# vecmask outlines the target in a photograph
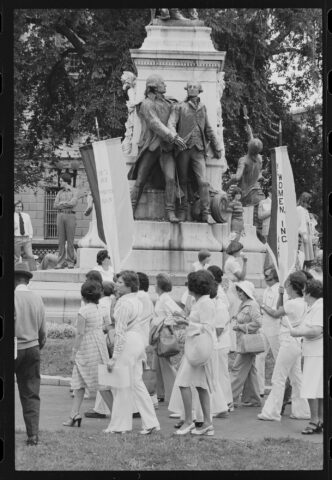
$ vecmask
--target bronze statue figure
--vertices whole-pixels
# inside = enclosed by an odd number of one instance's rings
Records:
[[[210,214],[210,206],[209,183],[207,182],[206,167],[206,160],[208,143],[210,142],[216,158],[221,158],[221,149],[216,136],[210,124],[208,119],[206,106],[200,100],[199,95],[203,90],[200,82],[190,80],[185,88],[187,91],[187,99],[179,104],[174,104],[167,124],[169,128],[175,135],[176,131],[184,141],[186,145],[186,149],[175,149],[175,156],[180,186],[184,194],[179,211],[179,220],[184,222],[187,218],[188,204],[188,186],[189,166],[193,172],[197,184],[201,207],[201,220],[204,222],[215,223]]]
[[[168,220],[173,223],[177,223],[179,221],[175,214],[176,185],[175,180],[175,162],[172,151],[175,144],[180,151],[186,147],[185,143],[177,133],[172,131],[166,126],[172,107],[177,100],[165,96],[166,86],[162,77],[154,73],[147,78],[146,83],[145,99],[138,106],[138,112],[142,125],[141,135],[138,145],[138,155],[135,163],[127,175],[130,180],[136,180],[131,192],[131,200],[134,214],[146,183],[155,165],[159,162],[160,167],[165,179],[165,208]]]

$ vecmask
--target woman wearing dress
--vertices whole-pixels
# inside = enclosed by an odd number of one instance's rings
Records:
[[[142,304],[138,297],[139,279],[135,272],[126,270],[119,273],[115,286],[118,299],[114,309],[115,327],[115,335],[113,356],[108,362],[108,370],[112,371],[115,367],[129,367],[131,384],[128,388],[119,388],[111,387],[114,399],[110,424],[104,432],[109,433],[124,433],[132,430],[132,418],[134,402],[137,409],[141,416],[143,429],[140,434],[149,434],[156,430],[160,430],[160,426],[156,416],[153,404],[142,378],[143,371],[142,361],[146,359],[144,340],[141,333],[140,320],[143,310]]]
[[[300,326],[290,330],[291,337],[303,337],[302,352],[304,359],[301,397],[308,399],[311,415],[308,426],[302,432],[302,434],[307,434],[321,433],[323,426],[323,297],[323,283],[316,279],[313,279],[308,281],[304,291],[304,299],[308,306],[306,313]]]
[[[304,398],[301,398],[302,374],[301,369],[301,344],[298,338],[292,337],[290,331],[290,327],[294,328],[300,326],[304,315],[306,311],[306,305],[303,298],[303,291],[306,285],[307,281],[306,275],[300,270],[290,274],[285,283],[288,300],[284,302],[283,298],[284,288],[279,286],[279,299],[275,310],[263,304],[261,308],[272,317],[277,319],[281,317],[279,338],[280,340],[280,345],[272,377],[272,388],[261,412],[257,417],[261,420],[275,420],[280,421],[285,387],[287,377],[289,377],[292,387],[291,412],[291,418],[306,419],[310,418],[310,413],[308,401]]]
[[[77,333],[72,354],[72,359],[74,363],[71,386],[74,391],[74,397],[70,416],[69,420],[63,423],[64,426],[74,427],[76,423],[80,426],[82,418],[79,412],[84,396],[84,392],[87,387],[90,390],[99,390],[98,379],[98,364],[107,364],[109,359],[105,336],[102,330],[103,324],[103,317],[98,305],[102,290],[101,284],[94,281],[88,280],[81,286],[81,293],[84,304],[79,310],[77,322]],[[110,389],[100,390],[100,392],[109,409],[112,410],[112,395]]]
[[[179,387],[180,389],[185,411],[185,417],[183,425],[174,433],[178,435],[184,435],[190,433],[198,435],[214,435],[214,431],[211,419],[211,401],[210,396],[212,391],[216,390],[217,374],[214,368],[215,364],[212,359],[212,350],[211,356],[206,364],[194,366],[190,363],[185,354],[183,355],[174,386],[174,388]],[[189,294],[195,298],[195,302],[187,319],[181,318],[180,313],[176,322],[188,325],[186,336],[185,343],[189,341],[188,337],[190,329],[206,332],[212,337],[214,347],[217,341],[215,330],[215,306],[213,301],[210,296],[213,279],[211,273],[204,270],[199,271],[188,274],[188,286]],[[197,390],[200,404],[203,412],[203,424],[199,427],[195,427],[192,417],[192,397],[191,386]]]
[[[245,280],[247,269],[247,257],[242,252],[243,246],[239,241],[232,240],[225,251],[228,256],[224,266],[224,273],[229,283],[226,293],[229,301],[229,312],[231,320],[230,330],[231,346],[230,351],[235,351],[236,347],[236,337],[232,328],[233,324],[232,318],[237,314],[241,302],[236,292],[235,283],[241,281]]]
[[[114,280],[114,270],[111,265],[110,257],[107,250],[105,248],[104,250],[100,250],[97,254],[97,266],[92,269],[95,270],[101,273],[102,279],[104,281],[108,281],[113,282]]]
[[[152,345],[156,339],[157,340],[153,334],[154,327],[158,327],[161,322],[165,321],[165,324],[170,323],[167,318],[172,316],[174,311],[181,311],[175,301],[170,297],[169,293],[172,289],[172,283],[169,275],[164,273],[159,273],[156,277],[156,293],[159,295],[155,305],[155,314],[152,323],[151,340]],[[156,370],[157,380],[157,396],[159,401],[164,401],[169,402],[173,387],[176,375],[176,371],[171,362],[170,357],[159,357],[155,348],[152,364],[152,368]]]
[[[222,288],[221,284],[223,273],[221,269],[217,266],[213,265],[207,269],[212,273],[217,284],[217,293],[215,298],[216,308],[216,332],[218,340],[217,353],[218,351],[218,362],[219,382],[225,397],[228,406],[233,404],[233,399],[228,364],[228,356],[231,344],[229,332],[230,322],[230,318],[228,309],[229,305],[228,299]]]
[[[254,297],[254,285],[248,281],[236,282],[236,290],[241,303],[235,319],[235,324],[232,329],[236,332],[236,350],[237,354],[234,361],[231,371],[231,385],[234,402],[237,402],[246,382],[252,394],[254,405],[261,406],[259,390],[259,385],[257,369],[255,363],[256,353],[246,353],[243,349],[242,343],[244,334],[249,333],[253,334],[258,332],[262,324],[262,319],[259,307]]]

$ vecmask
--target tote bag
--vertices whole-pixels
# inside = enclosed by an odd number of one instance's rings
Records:
[[[178,341],[173,329],[170,325],[163,325],[159,332],[157,343],[157,355],[161,357],[170,357],[176,355],[180,352],[180,349]]]
[[[201,333],[192,335],[186,337],[184,351],[186,357],[189,363],[194,367],[203,365],[208,362],[212,354],[213,348],[213,340],[211,334],[204,329]]]

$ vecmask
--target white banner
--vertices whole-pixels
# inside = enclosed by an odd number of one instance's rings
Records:
[[[122,153],[120,138],[116,138],[92,143],[96,167],[102,219],[107,248],[110,254],[113,268],[115,272],[121,271],[121,265],[131,251],[133,243],[134,233],[134,224],[127,173],[125,162]]]
[[[275,148],[276,170],[276,177],[274,180],[276,183],[276,194],[277,222],[276,226],[277,242],[277,254],[280,285],[283,284],[292,269],[294,268],[298,246],[298,218],[296,200],[296,195],[293,174],[286,146],[282,146]]]

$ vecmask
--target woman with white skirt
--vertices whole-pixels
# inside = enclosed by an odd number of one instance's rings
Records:
[[[323,428],[323,297],[323,285],[318,279],[313,279],[308,281],[304,291],[304,299],[308,306],[307,311],[300,326],[296,328],[291,329],[290,333],[292,337],[303,337],[302,352],[304,358],[303,371],[302,386],[300,394],[302,398],[308,399],[311,415],[309,424],[301,433],[307,435],[317,433],[321,433]]]
[[[260,308],[275,318],[281,318],[280,331],[280,346],[272,377],[272,388],[261,412],[257,418],[261,420],[275,420],[280,421],[285,387],[287,377],[289,377],[292,387],[291,414],[291,418],[302,419],[306,419],[310,418],[310,411],[308,401],[301,397],[302,376],[301,367],[301,345],[299,340],[291,336],[290,331],[290,327],[298,327],[301,323],[303,317],[306,311],[306,305],[303,298],[303,291],[306,285],[307,279],[303,272],[297,271],[290,274],[285,283],[285,286],[288,297],[287,301],[283,302],[283,287],[279,287],[280,294],[276,311],[263,304]]]
[[[179,387],[181,392],[185,413],[184,423],[175,433],[178,435],[184,435],[190,433],[197,435],[214,435],[214,431],[211,419],[211,401],[210,396],[212,391],[216,390],[217,376],[215,369],[216,362],[212,355],[214,347],[216,343],[215,322],[215,306],[213,301],[210,297],[210,293],[213,281],[211,273],[204,270],[199,271],[188,274],[188,288],[189,292],[196,300],[188,318],[186,319],[180,317],[175,321],[189,325],[186,331],[185,348],[185,352],[182,358],[175,382],[174,388]],[[206,357],[203,361],[201,357],[196,359],[188,357],[188,351],[186,352],[193,338],[191,337],[205,333],[207,338],[211,338],[210,352],[205,351]],[[192,396],[191,387],[194,387],[197,391],[204,418],[202,427],[195,427],[192,417]]]
[[[104,432],[108,433],[124,433],[132,430],[132,415],[134,402],[141,416],[143,429],[140,434],[149,434],[156,430],[161,430],[151,398],[142,379],[142,361],[146,358],[144,341],[141,333],[140,320],[143,311],[143,307],[137,295],[139,280],[135,272],[129,270],[120,272],[115,285],[116,293],[119,298],[114,310],[115,326],[115,335],[113,356],[108,362],[108,371],[112,371],[116,367],[122,367],[129,368],[130,378],[130,386],[126,388],[118,388],[112,387],[112,391],[114,400],[110,424]]]

